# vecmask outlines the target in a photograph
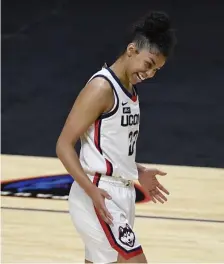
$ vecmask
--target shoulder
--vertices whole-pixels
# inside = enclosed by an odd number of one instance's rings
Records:
[[[96,95],[100,97],[109,98],[113,96],[113,90],[110,81],[104,76],[95,76],[89,81],[88,81],[83,89],[84,94],[85,93],[87,93],[90,95]]]

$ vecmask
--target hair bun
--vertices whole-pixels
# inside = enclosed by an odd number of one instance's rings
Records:
[[[150,35],[159,34],[165,32],[170,29],[170,20],[167,14],[166,14],[162,12],[152,12],[148,14],[135,26],[135,31],[146,35]]]

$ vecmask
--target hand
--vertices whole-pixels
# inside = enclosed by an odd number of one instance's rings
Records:
[[[90,196],[97,211],[103,220],[108,224],[113,224],[112,222],[113,218],[106,207],[105,202],[105,198],[110,199],[108,200],[112,199],[111,197],[106,191],[95,186],[91,192]]]
[[[156,177],[156,175],[166,176],[166,173],[161,171],[157,169],[149,169],[145,168],[145,169],[140,171],[139,174],[139,182],[142,186],[145,191],[148,192],[153,202],[156,203],[156,201],[159,201],[161,203],[165,203],[163,202],[168,200],[167,199],[162,192],[163,192],[168,195],[170,195],[169,194],[168,190],[163,187],[159,182]]]

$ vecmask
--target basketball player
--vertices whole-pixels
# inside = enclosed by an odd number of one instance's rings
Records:
[[[56,150],[58,157],[75,180],[71,188],[69,196],[69,207],[72,220],[85,245],[85,263],[110,263],[114,262],[147,263],[143,250],[133,229],[135,210],[135,191],[133,181],[138,180],[144,190],[148,192],[153,202],[159,202],[163,203],[168,200],[165,195],[170,193],[157,181],[156,175],[163,175],[167,174],[156,169],[148,169],[135,162],[136,150],[136,144],[139,133],[140,115],[138,94],[135,85],[154,76],[157,71],[163,67],[174,46],[175,40],[174,32],[170,27],[170,21],[166,14],[159,12],[152,12],[138,22],[134,27],[124,51],[110,67],[105,66],[91,77],[78,96],[62,130],[57,143]],[[74,147],[79,138],[81,138],[81,150],[79,159]]]

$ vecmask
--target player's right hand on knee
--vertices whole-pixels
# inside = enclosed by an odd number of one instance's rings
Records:
[[[91,197],[91,198],[99,216],[108,224],[111,225],[113,224],[113,218],[112,216],[106,207],[105,202],[105,198],[109,200],[113,198],[104,190],[97,187],[96,187],[94,191],[92,192]]]

